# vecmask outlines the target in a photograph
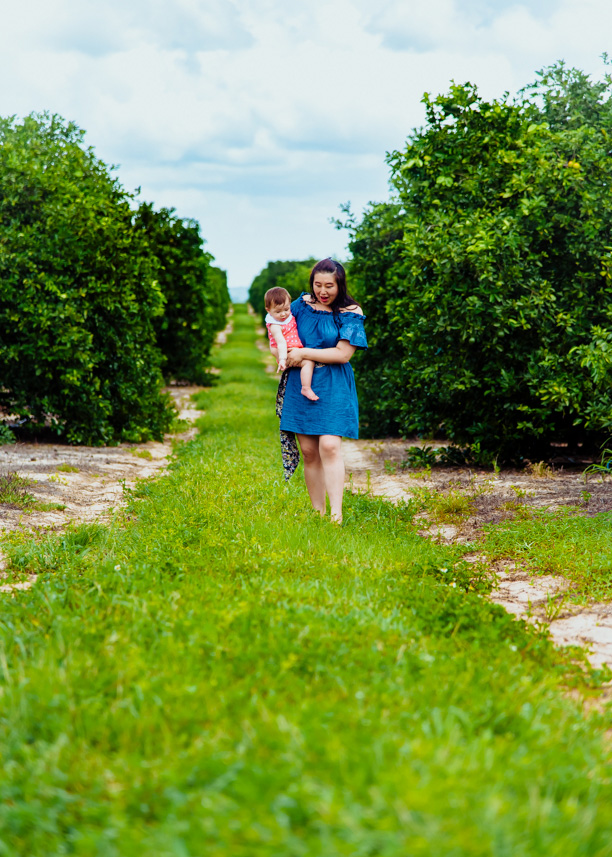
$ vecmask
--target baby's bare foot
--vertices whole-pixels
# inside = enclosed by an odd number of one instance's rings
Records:
[[[312,401],[316,401],[320,398],[315,394],[311,388],[306,386],[302,386],[301,391],[302,395]]]

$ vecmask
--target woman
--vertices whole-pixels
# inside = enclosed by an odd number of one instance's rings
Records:
[[[313,508],[324,516],[326,509],[326,493],[329,498],[331,519],[339,524],[342,520],[342,506],[345,471],[341,447],[341,437],[358,438],[358,406],[353,371],[348,362],[357,348],[367,348],[363,312],[347,292],[345,271],[342,265],[329,258],[316,263],[310,274],[310,294],[304,293],[290,305],[296,319],[300,338],[304,347],[289,350],[287,367],[300,367],[303,360],[313,360],[317,364],[313,374],[312,389],[319,399],[313,402],[301,395],[300,372],[292,371],[288,374],[280,425],[281,431],[295,432],[302,452],[306,484]]]

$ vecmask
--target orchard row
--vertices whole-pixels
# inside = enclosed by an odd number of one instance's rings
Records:
[[[155,210],[122,187],[111,169],[84,145],[84,132],[55,115],[31,115],[22,122],[0,118],[0,416],[5,434],[7,419],[35,433],[44,428],[73,443],[99,444],[160,438],[172,422],[174,412],[162,386],[171,377],[198,383],[205,378],[207,357],[216,332],[224,326],[229,300],[225,273],[212,265],[213,257],[204,250],[198,223],[178,218],[172,209]]]

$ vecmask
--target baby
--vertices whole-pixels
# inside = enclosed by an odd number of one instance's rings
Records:
[[[291,296],[284,288],[276,287],[267,291],[264,297],[264,302],[267,313],[265,320],[268,331],[271,351],[277,358],[279,371],[285,371],[288,348],[303,348],[302,343],[299,338],[296,321],[291,312]],[[310,360],[305,360],[300,368],[301,394],[312,401],[316,401],[320,398],[312,390],[312,380],[314,368],[314,362]]]

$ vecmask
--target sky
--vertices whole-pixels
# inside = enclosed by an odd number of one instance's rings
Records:
[[[599,78],[603,71],[602,53],[612,50],[612,2],[606,0],[347,0],[42,0],[0,0],[0,115],[22,117],[35,110],[57,113],[84,129],[99,158],[118,167],[117,174],[125,189],[141,188],[141,198],[200,222],[207,249],[227,272],[231,289],[243,289],[270,260],[333,256],[344,260],[348,235],[330,223],[347,201],[358,215],[369,202],[389,198],[386,152],[401,148],[410,132],[425,121],[421,94],[446,92],[450,82],[474,82],[485,97],[499,97],[534,81],[536,71],[560,59]]]

